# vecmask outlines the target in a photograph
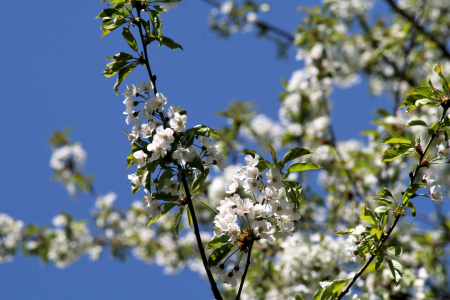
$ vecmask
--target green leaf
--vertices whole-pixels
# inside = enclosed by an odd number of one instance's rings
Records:
[[[295,300],[305,300],[302,296],[298,295],[296,295],[295,298]]]
[[[400,145],[394,146],[386,150],[383,155],[382,160],[383,163],[389,161],[391,161],[401,156],[411,154],[415,152],[415,148],[409,146],[411,145],[402,144]]]
[[[359,216],[361,219],[374,225],[376,225],[376,221],[374,213],[364,205],[362,208],[362,211],[360,215]]]
[[[379,241],[381,238],[382,234],[383,233],[375,228],[372,228],[370,232],[371,235],[375,235],[378,239]]]
[[[108,78],[113,76],[114,75],[121,69],[129,63],[128,61],[114,61],[112,62],[107,64],[107,66],[103,72],[104,76]]]
[[[155,200],[172,201],[177,201],[181,198],[180,197],[179,195],[174,195],[163,193],[153,193],[152,196]]]
[[[411,143],[412,142],[408,139],[397,134],[391,134],[386,137],[381,144],[405,144],[410,145]]]
[[[384,214],[390,210],[390,208],[386,206],[379,206],[381,207],[377,207],[374,212],[378,215],[380,215]]]
[[[203,183],[207,177],[209,173],[209,169],[206,169],[206,170],[196,177],[195,178],[192,184],[191,191],[194,191],[200,187]]]
[[[353,233],[353,229],[344,229],[346,230],[341,230],[337,232],[333,233],[336,235],[342,235],[351,234]]]
[[[233,244],[229,242],[224,244],[223,244],[215,249],[210,255],[207,262],[208,267],[210,267],[218,265],[230,252],[234,247],[234,244]]]
[[[302,187],[298,182],[292,181],[284,181],[284,183],[286,187],[286,196],[289,202],[294,204],[294,211],[297,211],[300,205],[300,199],[302,188]]]
[[[194,228],[193,226],[194,222],[192,219],[191,211],[188,206],[187,211],[188,213],[189,227]]]
[[[164,186],[164,183],[165,179],[170,179],[174,176],[173,175],[172,171],[168,169],[169,170],[165,170],[163,174],[159,177],[158,186],[157,184],[158,191],[161,191]]]
[[[432,125],[428,127],[428,129],[433,130],[435,132],[439,129],[440,123],[439,121],[437,122]]]
[[[434,69],[434,70],[444,82],[443,81],[443,86],[444,84],[448,87],[449,87],[449,83],[443,74],[442,74],[441,70],[441,66],[439,63]]]
[[[103,22],[101,26],[101,28],[103,31],[101,38],[118,28],[127,23],[127,21],[123,19],[116,19],[116,21],[114,22]]]
[[[392,246],[388,248],[387,249],[387,250],[394,254],[394,255],[399,257],[400,255],[401,257],[402,252],[402,248],[399,246]]]
[[[117,9],[113,8],[107,8],[103,10],[102,10],[100,14],[95,17],[95,19],[99,18],[103,18],[107,17],[111,18],[115,18],[119,19],[123,17],[124,16],[123,12]]]
[[[124,38],[128,44],[134,51],[138,51],[138,45],[136,40],[128,28],[124,27],[123,30],[122,34]]]
[[[383,188],[381,192],[377,194],[383,196],[388,196],[394,199],[393,195],[392,194],[387,188]]]
[[[377,259],[375,265],[375,270],[378,270],[382,263],[384,259],[384,252],[382,251],[378,251],[377,255]]]
[[[149,12],[150,20],[151,21],[153,30],[152,31],[152,35],[159,40],[161,40],[163,37],[162,29],[161,27],[162,23],[159,18],[159,12],[154,10],[150,10]]]
[[[398,286],[399,280],[402,278],[403,274],[403,268],[401,264],[397,261],[396,260],[392,260],[386,259],[386,262],[387,260],[391,272],[396,282],[396,286]]]
[[[173,50],[180,48],[182,50],[184,50],[181,45],[175,42],[170,38],[165,36],[164,35],[160,41],[160,47],[161,45],[161,44]]]
[[[408,200],[406,204],[406,207],[410,207],[412,210],[412,216],[415,217],[416,215],[416,210],[414,205],[412,201],[410,200]]]
[[[173,228],[176,234],[177,235],[178,235],[179,229],[181,222],[182,217],[184,210],[184,206],[181,206],[175,217],[174,226]]]
[[[291,172],[298,172],[302,171],[318,169],[322,168],[322,167],[313,163],[307,162],[297,162],[292,164],[288,167],[288,171]]]
[[[153,219],[150,217],[147,223],[145,228],[147,228],[148,227],[159,219],[174,207],[179,205],[177,204],[179,203],[163,203],[163,208],[161,214]]]
[[[210,210],[215,214],[217,214],[217,211],[210,206],[206,203],[202,201],[197,199],[192,199],[202,204]]]
[[[343,287],[350,282],[351,279],[345,279],[347,280],[341,279],[337,279],[323,289],[322,294],[321,294],[319,299],[321,300],[325,300],[331,297],[333,299],[341,294],[342,290]]]
[[[192,161],[187,163],[193,168],[195,168],[201,171],[202,173],[205,172],[204,166],[201,159],[196,155]]]
[[[402,204],[406,204],[406,203],[415,193],[419,188],[423,186],[423,183],[416,183],[418,184],[414,184],[410,186],[409,186],[405,193],[403,194],[402,203]]]
[[[111,58],[107,57],[108,59],[118,61],[128,61],[134,58],[131,54],[123,52],[121,52],[115,55]]]
[[[424,121],[420,119],[412,119],[410,120],[409,120],[406,126],[406,127],[417,126],[423,126],[428,127],[428,126],[425,121]]]
[[[123,68],[119,71],[118,77],[115,85],[114,88],[113,88],[116,94],[117,96],[118,94],[118,89],[120,85],[123,81],[133,70],[136,66],[136,64],[134,63],[132,63]]]
[[[259,155],[260,161],[262,160],[265,160],[259,153],[253,150],[246,148],[240,153],[240,155],[247,154],[245,155],[250,155],[254,158],[257,153],[258,157]]]
[[[308,149],[300,147],[294,147],[290,149],[289,149],[281,160],[279,164],[284,165],[288,162],[293,160],[297,158],[311,153]]]
[[[372,199],[374,200],[387,205],[391,207],[394,207],[394,205],[392,201],[386,198],[376,198]]]
[[[162,13],[168,12],[167,11],[163,6],[157,5],[152,6],[159,12]]]
[[[225,243],[227,243],[230,238],[230,236],[228,235],[223,235],[219,237],[216,237],[212,238],[210,242],[208,243],[206,251],[212,250],[213,249]]]

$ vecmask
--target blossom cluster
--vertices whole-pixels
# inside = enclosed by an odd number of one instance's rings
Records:
[[[356,260],[356,256],[355,254],[359,243],[362,238],[362,234],[365,232],[366,228],[362,225],[358,225],[355,229],[352,229],[352,231],[349,235],[346,241],[347,242],[346,249],[348,258],[351,262]]]
[[[436,203],[441,204],[443,203],[443,197],[441,191],[441,185],[440,185],[436,183],[436,179],[434,175],[430,175],[428,176],[424,175],[422,181],[424,183],[424,187],[430,190],[429,194],[428,195],[432,200],[432,201]]]

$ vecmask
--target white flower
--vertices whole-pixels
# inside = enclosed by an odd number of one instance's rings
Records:
[[[278,169],[276,168],[272,168],[266,173],[267,181],[267,182],[271,184],[277,189],[281,189],[283,186],[283,184],[284,176],[278,174]]]
[[[258,15],[254,12],[249,12],[246,17],[246,20],[251,23],[256,23],[258,20]]]
[[[126,106],[126,110],[122,113],[125,114],[131,114],[133,112],[135,105],[133,98],[129,97],[127,97],[123,102]]]
[[[156,94],[156,98],[150,98],[147,102],[147,104],[151,111],[158,110],[156,111],[161,112],[164,110],[164,106],[165,106],[167,102],[167,98],[162,95],[164,94],[158,93]]]
[[[152,132],[155,130],[156,126],[154,122],[149,122],[146,124],[142,124],[140,127],[140,135],[144,138],[148,138],[152,136]]]
[[[233,242],[236,241],[239,236],[241,231],[240,226],[236,223],[230,223],[228,227],[228,234],[232,237],[230,237],[229,241]]]
[[[365,233],[365,226],[363,225],[359,225],[354,229],[352,230],[352,234],[361,235],[364,231]]]
[[[152,156],[150,159],[150,161],[154,161],[160,158],[160,157],[163,158],[167,153],[167,152],[166,148],[162,147],[161,140],[154,139],[152,143],[148,145],[147,146],[147,150],[151,152],[152,152]]]
[[[164,208],[164,204],[160,204],[157,200],[153,200],[153,201],[148,202],[147,211],[148,215],[153,219],[157,218],[161,213]]]
[[[163,126],[159,126],[156,130],[156,135],[153,142],[157,141],[160,143],[160,147],[162,148],[166,148],[173,142],[175,138],[173,136],[173,130],[169,128],[164,129]]]
[[[243,186],[245,193],[250,194],[256,194],[258,191],[259,186],[259,182],[255,179],[245,179],[243,185]]]
[[[259,158],[260,158],[258,154],[255,154],[255,155],[254,159],[251,155],[247,155],[245,158],[245,160],[248,166],[251,167],[256,167],[259,162]]]
[[[259,204],[257,204],[250,208],[250,214],[249,214],[251,219],[255,219],[265,217],[271,211],[272,207],[272,206],[267,204],[263,205],[262,205],[258,203]]]
[[[126,98],[136,97],[138,93],[138,90],[136,86],[134,85],[132,85],[128,86],[127,84],[127,89],[125,91],[123,95],[125,95]]]
[[[214,266],[210,268],[211,273],[214,275],[221,277],[224,275],[225,275],[225,269],[220,266]]]
[[[218,152],[214,155],[211,155],[207,157],[206,162],[207,165],[209,165],[213,164],[218,166],[220,170],[224,171],[224,168],[228,167],[228,163],[225,158],[223,154],[224,153]]]
[[[319,283],[322,288],[324,288],[332,283],[331,281],[322,281],[320,282]]]
[[[133,153],[134,160],[134,164],[139,168],[141,168],[145,166],[147,162],[148,156],[146,153],[141,150],[140,150]]]
[[[436,180],[434,175],[430,175],[428,176],[424,175],[422,181],[423,182],[425,182],[425,188],[429,189],[434,185],[435,185]]]
[[[128,179],[131,180],[132,184],[136,185],[135,186],[135,187],[143,185],[142,184],[142,183],[140,179],[140,176],[139,176],[135,174],[130,174],[129,176],[128,174]]]
[[[139,84],[140,88],[137,89],[139,93],[153,93],[154,89],[153,83],[149,80],[148,79],[147,83],[143,81]]]
[[[225,193],[230,194],[234,194],[239,186],[237,181],[233,177],[232,181],[227,184],[225,189]]]
[[[244,216],[245,214],[249,214],[252,207],[253,207],[253,203],[251,199],[247,198],[237,205],[235,212],[239,215]]]
[[[441,187],[440,185],[433,185],[430,189],[429,197],[433,200],[432,201],[438,204],[442,204],[443,202],[443,197],[441,191],[440,193]]]
[[[202,145],[203,147],[208,148],[211,146],[211,141],[207,138],[203,136],[200,136],[199,135],[198,140]]]
[[[176,132],[182,132],[186,127],[185,123],[187,122],[187,116],[185,115],[181,115],[177,112],[175,112],[169,123],[171,128]]]
[[[445,141],[438,145],[437,144],[438,152],[438,157],[441,159],[445,159],[450,158],[450,147],[449,142],[445,142]]]
[[[136,142],[140,135],[139,136],[139,131],[137,126],[135,124],[132,128],[132,132],[128,135],[128,138],[132,144],[133,143]]]
[[[237,283],[237,281],[236,277],[235,272],[231,272],[222,277],[223,283],[226,284],[231,285],[231,287],[236,287]]]
[[[261,220],[259,221],[255,220],[251,225],[252,228],[255,234],[261,238],[266,240],[270,243],[275,240],[275,236],[274,238],[272,234],[271,236],[272,224],[265,220]]]
[[[349,235],[346,241],[347,243],[346,249],[349,260],[354,261],[356,260],[355,251],[357,248],[357,244],[356,246],[357,239],[353,235]]]
[[[148,107],[145,104],[141,109],[140,111],[139,118],[143,120],[145,120],[149,118],[152,113],[152,111],[149,111]]]
[[[279,192],[274,186],[267,186],[262,192],[263,195],[267,200],[272,201],[276,200],[278,198]]]
[[[164,183],[165,187],[161,190],[164,192],[168,194],[175,195],[179,194],[178,193],[178,184],[177,180],[172,180],[168,178],[167,177],[164,181]]]
[[[284,232],[289,232],[293,230],[294,228],[294,224],[290,218],[289,215],[281,215],[278,219],[278,221],[277,225],[283,233]]]
[[[172,118],[173,118],[175,113],[178,112],[184,111],[184,108],[181,106],[176,107],[174,106],[170,106],[167,113],[166,112],[167,117]]]
[[[68,219],[66,215],[60,214],[53,218],[52,222],[54,226],[59,227],[63,227],[67,225],[68,223]]]
[[[189,149],[180,148],[173,152],[175,153],[172,154],[172,158],[176,160],[178,160],[178,164],[185,166],[187,162],[192,162],[195,156],[194,151],[192,147],[187,148]]]

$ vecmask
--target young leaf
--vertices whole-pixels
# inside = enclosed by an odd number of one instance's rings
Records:
[[[410,145],[411,143],[412,142],[408,139],[397,134],[391,134],[386,137],[381,144],[405,144]]]
[[[288,171],[291,172],[298,172],[302,171],[318,169],[322,168],[322,167],[313,163],[307,162],[297,162],[292,164],[288,167]]]
[[[372,199],[374,200],[387,205],[391,207],[394,207],[394,205],[392,201],[386,198],[376,198]]]
[[[175,42],[170,38],[164,35],[160,41],[160,47],[161,45],[161,44],[173,50],[180,48],[182,50],[184,50],[181,45]]]
[[[375,270],[378,270],[382,263],[384,259],[384,252],[382,251],[378,251],[377,256],[376,262],[375,265]]]
[[[289,149],[284,156],[280,162],[281,165],[285,165],[288,162],[293,160],[297,158],[311,153],[308,149],[300,147],[294,147],[290,149]]]
[[[382,162],[392,161],[393,160],[404,155],[410,154],[414,152],[415,148],[409,146],[411,145],[401,144],[387,149],[384,153],[382,158]]]
[[[115,85],[114,88],[113,88],[116,94],[117,96],[118,94],[118,89],[120,85],[123,81],[133,70],[136,66],[136,64],[134,63],[132,63],[123,68],[119,71],[118,77]]]
[[[147,223],[145,228],[149,227],[149,226],[155,222],[169,211],[174,207],[179,205],[177,204],[179,203],[163,203],[163,208],[161,214],[152,219],[151,216],[149,219]]]
[[[406,127],[417,126],[423,126],[428,127],[428,126],[425,121],[424,121],[420,119],[411,119],[411,121],[410,119],[406,125]]]
[[[416,210],[414,205],[412,201],[410,200],[408,200],[406,204],[406,207],[408,207],[412,209],[412,216],[415,217],[416,215]]]
[[[177,235],[178,235],[179,229],[181,222],[182,217],[184,210],[184,206],[181,206],[179,210],[176,215],[174,223],[174,227],[173,228],[176,234]]]
[[[336,235],[340,235],[351,234],[353,233],[353,229],[344,229],[346,230],[341,230],[337,232],[333,233]]]
[[[388,196],[394,199],[393,195],[392,194],[387,188],[383,188],[381,192],[377,195],[386,196]]]
[[[223,244],[215,249],[211,254],[208,259],[207,263],[208,267],[210,267],[218,265],[229,253],[234,247],[234,244],[228,242],[224,244]]]
[[[134,51],[138,51],[138,45],[136,40],[128,28],[124,27],[123,30],[122,34],[124,38],[128,44]]]
[[[397,261],[396,260],[392,260],[386,259],[386,262],[387,260],[391,272],[396,282],[396,286],[398,285],[399,281],[403,275],[403,268],[401,264]]]
[[[213,249],[225,243],[227,243],[230,238],[230,236],[228,235],[223,235],[219,237],[215,237],[208,243],[206,251],[212,250]]]
[[[373,212],[364,205],[362,208],[362,211],[360,215],[359,216],[361,219],[374,225],[376,225],[376,220]]]
[[[375,228],[372,228],[370,232],[371,235],[375,235],[376,236],[378,240],[380,240],[382,235],[382,232],[381,232]]]
[[[196,177],[195,178],[192,184],[191,190],[194,191],[200,187],[203,182],[204,182],[207,177],[209,173],[209,169],[206,169],[206,170]]]
[[[402,252],[402,248],[399,246],[392,246],[387,249],[387,250],[394,254],[394,255],[399,257],[400,255],[401,257]]]
[[[202,204],[210,210],[215,214],[217,214],[217,211],[210,206],[206,203],[200,200],[194,199],[192,199]]]
[[[406,204],[406,203],[415,193],[419,188],[423,186],[422,182],[417,184],[414,184],[409,187],[403,195],[402,202],[402,204]]]
[[[277,162],[276,152],[274,148],[273,148],[271,144],[266,141],[267,144],[271,152],[271,155],[273,159],[274,164],[278,163]]]

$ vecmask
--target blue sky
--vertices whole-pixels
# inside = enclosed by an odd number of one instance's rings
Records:
[[[61,130],[70,125],[73,129],[70,139],[81,142],[88,154],[85,171],[96,175],[95,189],[104,194],[113,190],[118,195],[117,206],[124,208],[139,197],[131,196],[124,159],[129,152],[129,145],[123,130],[129,130],[123,114],[123,96],[116,97],[112,89],[116,78],[106,79],[102,73],[108,60],[103,56],[130,50],[118,31],[101,39],[100,21],[93,18],[106,6],[94,1],[44,1],[10,1],[0,21],[2,46],[0,54],[3,108],[0,112],[2,144],[0,151],[1,190],[0,211],[27,223],[50,224],[52,218],[62,211],[70,212],[78,219],[88,219],[95,200],[82,194],[77,200],[71,199],[60,185],[50,180],[52,172],[49,167],[50,147],[45,143],[54,129]],[[207,27],[207,18],[211,7],[201,1],[185,0],[176,9],[164,14],[163,32],[184,47],[184,52],[152,45],[149,49],[152,70],[157,76],[158,91],[167,97],[170,105],[183,105],[189,113],[188,125],[203,124],[218,128],[227,121],[214,116],[216,111],[225,109],[230,101],[236,98],[255,101],[259,111],[274,119],[278,116],[278,93],[282,91],[280,77],[288,77],[302,65],[294,59],[295,51],[291,47],[288,60],[276,60],[275,45],[250,33],[236,35],[227,40],[218,37]],[[0,265],[0,299],[102,299],[147,298],[174,299],[181,296],[185,299],[209,299],[209,286],[195,273],[184,271],[178,276],[164,276],[160,267],[144,264],[131,256],[124,264],[105,257],[94,263],[84,258],[63,270],[50,265],[42,266],[37,259],[18,256],[13,263]],[[338,139],[354,137],[361,138],[358,132],[369,127],[373,109],[382,106],[390,106],[387,100],[369,96],[364,81],[360,86],[347,90],[337,90],[332,97],[335,101],[333,118]],[[283,1],[272,6],[273,10],[260,18],[291,32],[302,18],[296,7],[310,5],[310,1]],[[148,78],[143,67],[134,71],[124,84],[137,83]]]

